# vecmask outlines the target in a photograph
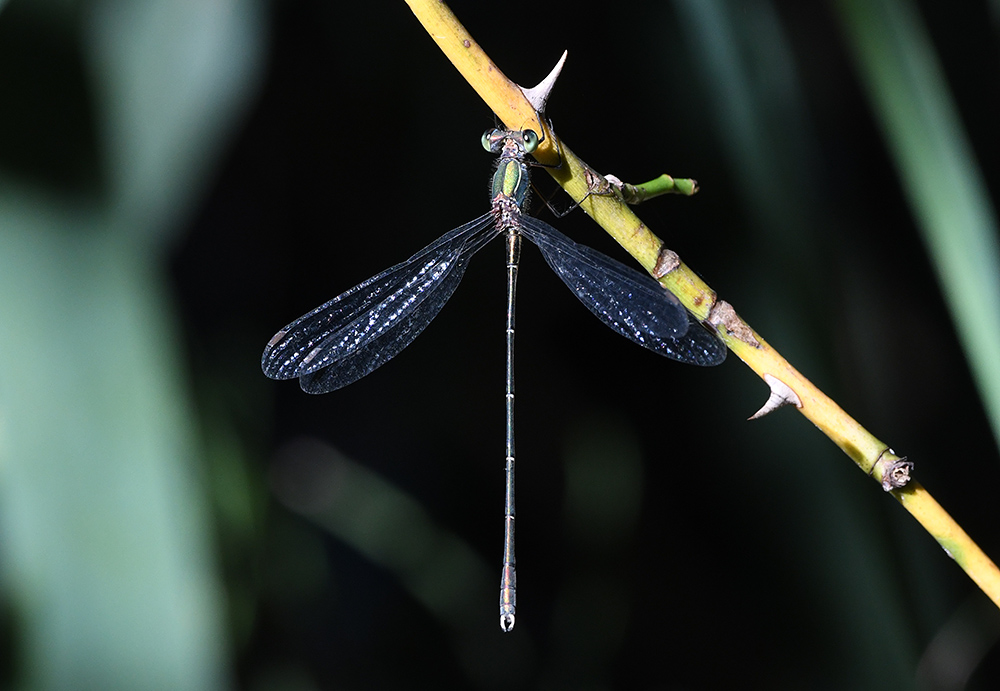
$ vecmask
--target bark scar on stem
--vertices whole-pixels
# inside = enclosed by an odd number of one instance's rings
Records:
[[[678,254],[662,245],[657,260],[652,273],[655,278],[659,279],[677,268],[681,262]]]
[[[751,328],[737,314],[731,304],[725,301],[718,301],[709,312],[707,323],[715,327],[722,326],[730,336],[755,348],[760,348],[761,344],[756,338]]]
[[[907,460],[907,457],[898,457],[890,460],[885,458],[886,454],[896,455],[892,449],[887,447],[879,455],[868,474],[873,477],[876,469],[881,469],[881,481],[882,489],[886,492],[901,488],[907,485],[911,479],[911,473],[914,467],[914,463]]]
[[[763,378],[770,388],[770,393],[769,397],[763,406],[747,420],[758,419],[786,405],[792,404],[798,408],[802,408],[801,398],[784,382],[771,374],[765,373]]]

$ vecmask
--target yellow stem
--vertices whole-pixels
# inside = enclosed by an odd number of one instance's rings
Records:
[[[842,449],[865,472],[881,483],[888,465],[900,459],[887,445],[869,432],[801,374],[743,321],[727,303],[719,301],[714,291],[671,252],[653,232],[635,216],[629,207],[614,197],[591,195],[580,206],[647,270],[680,299],[696,317],[716,328],[730,350],[762,378],[777,378],[795,394],[799,411]],[[519,88],[500,71],[443,2],[436,0],[407,0],[408,5],[447,57],[506,126],[518,130],[530,127],[546,135],[534,155],[541,163],[563,165],[547,169],[572,198],[579,200],[588,194],[587,165],[564,144],[538,116]],[[1000,608],[1000,571],[945,510],[916,482],[890,492],[959,564],[996,605]]]

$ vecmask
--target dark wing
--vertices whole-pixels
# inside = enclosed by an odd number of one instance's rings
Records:
[[[705,366],[719,364],[726,358],[726,348],[718,336],[700,325],[675,296],[650,277],[626,266],[591,248],[576,243],[546,223],[529,216],[521,216],[523,234],[539,247],[548,264],[589,310],[608,326],[621,335],[655,352],[681,362]]]
[[[309,393],[325,393],[345,386],[368,374],[393,357],[413,341],[439,312],[460,282],[470,257],[497,234],[492,214],[488,213],[447,233],[405,261],[382,272],[345,292],[281,329],[266,346],[262,358],[262,371],[273,379],[301,378],[300,385]]]

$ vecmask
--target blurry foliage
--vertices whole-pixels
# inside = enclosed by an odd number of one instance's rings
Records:
[[[260,59],[259,13],[253,4],[108,1],[76,4],[14,2],[0,16],[0,120],[5,134],[0,152],[0,425],[0,560],[5,598],[12,618],[6,682],[24,688],[208,689],[223,686],[231,675],[224,608],[203,459],[170,288],[166,284],[166,245],[189,215],[228,135],[248,105]]]

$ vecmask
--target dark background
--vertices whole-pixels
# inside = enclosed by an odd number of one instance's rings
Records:
[[[315,398],[259,372],[262,347],[280,326],[487,210],[491,158],[478,143],[494,117],[436,48],[404,3],[272,2],[247,14],[239,98],[202,96],[207,120],[227,112],[208,135],[194,119],[163,149],[195,161],[183,182],[152,189],[143,225],[114,220],[134,174],[114,171],[114,133],[104,121],[100,20],[128,35],[128,3],[29,4],[12,0],[0,12],[0,60],[7,142],[0,146],[0,172],[26,200],[40,188],[63,208],[98,210],[94,229],[53,230],[66,248],[107,235],[113,247],[135,248],[168,335],[165,375],[189,431],[190,503],[171,504],[167,525],[192,525],[204,560],[196,565],[212,616],[192,638],[211,637],[214,651],[184,686],[266,688],[995,688],[1000,675],[997,610],[912,518],[791,407],[747,423],[769,392],[735,357],[710,370],[668,362],[612,334],[573,299],[530,245],[523,252],[518,291],[517,396],[519,607],[515,632],[504,636],[497,626],[503,497],[504,269],[500,242],[483,249],[443,313],[401,356],[347,389]],[[784,356],[867,428],[916,463],[916,476],[989,555],[1000,554],[996,515],[997,448],[907,197],[848,48],[845,2],[592,3],[449,3],[469,31],[509,78],[529,86],[543,78],[565,48],[570,57],[548,106],[559,135],[591,166],[637,183],[662,172],[699,179],[699,195],[651,200],[636,211],[642,219]],[[926,31],[989,193],[997,187],[997,17],[994,4],[900,3]],[[6,681],[28,687],[73,679],[76,642],[108,632],[84,616],[52,643],[37,605],[76,569],[31,561],[51,584],[28,596],[20,560],[19,475],[8,471],[1,525],[8,535],[3,638]],[[626,262],[628,256],[579,211],[559,220],[539,207],[533,212],[578,240]],[[117,333],[105,331],[106,345],[94,350],[115,372],[144,366],[116,351]],[[0,387],[7,409],[46,380],[46,367],[26,367],[33,383]],[[109,661],[93,686],[143,687]],[[151,88],[167,109],[189,96],[177,80]],[[162,21],[154,14],[173,46],[203,29]],[[125,424],[112,412],[95,414],[94,436]],[[38,427],[60,438],[60,416]],[[10,319],[1,326],[15,343],[23,340]],[[539,188],[554,194],[555,184],[538,172]],[[27,338],[74,340],[41,330]],[[128,374],[124,390],[149,384]]]

